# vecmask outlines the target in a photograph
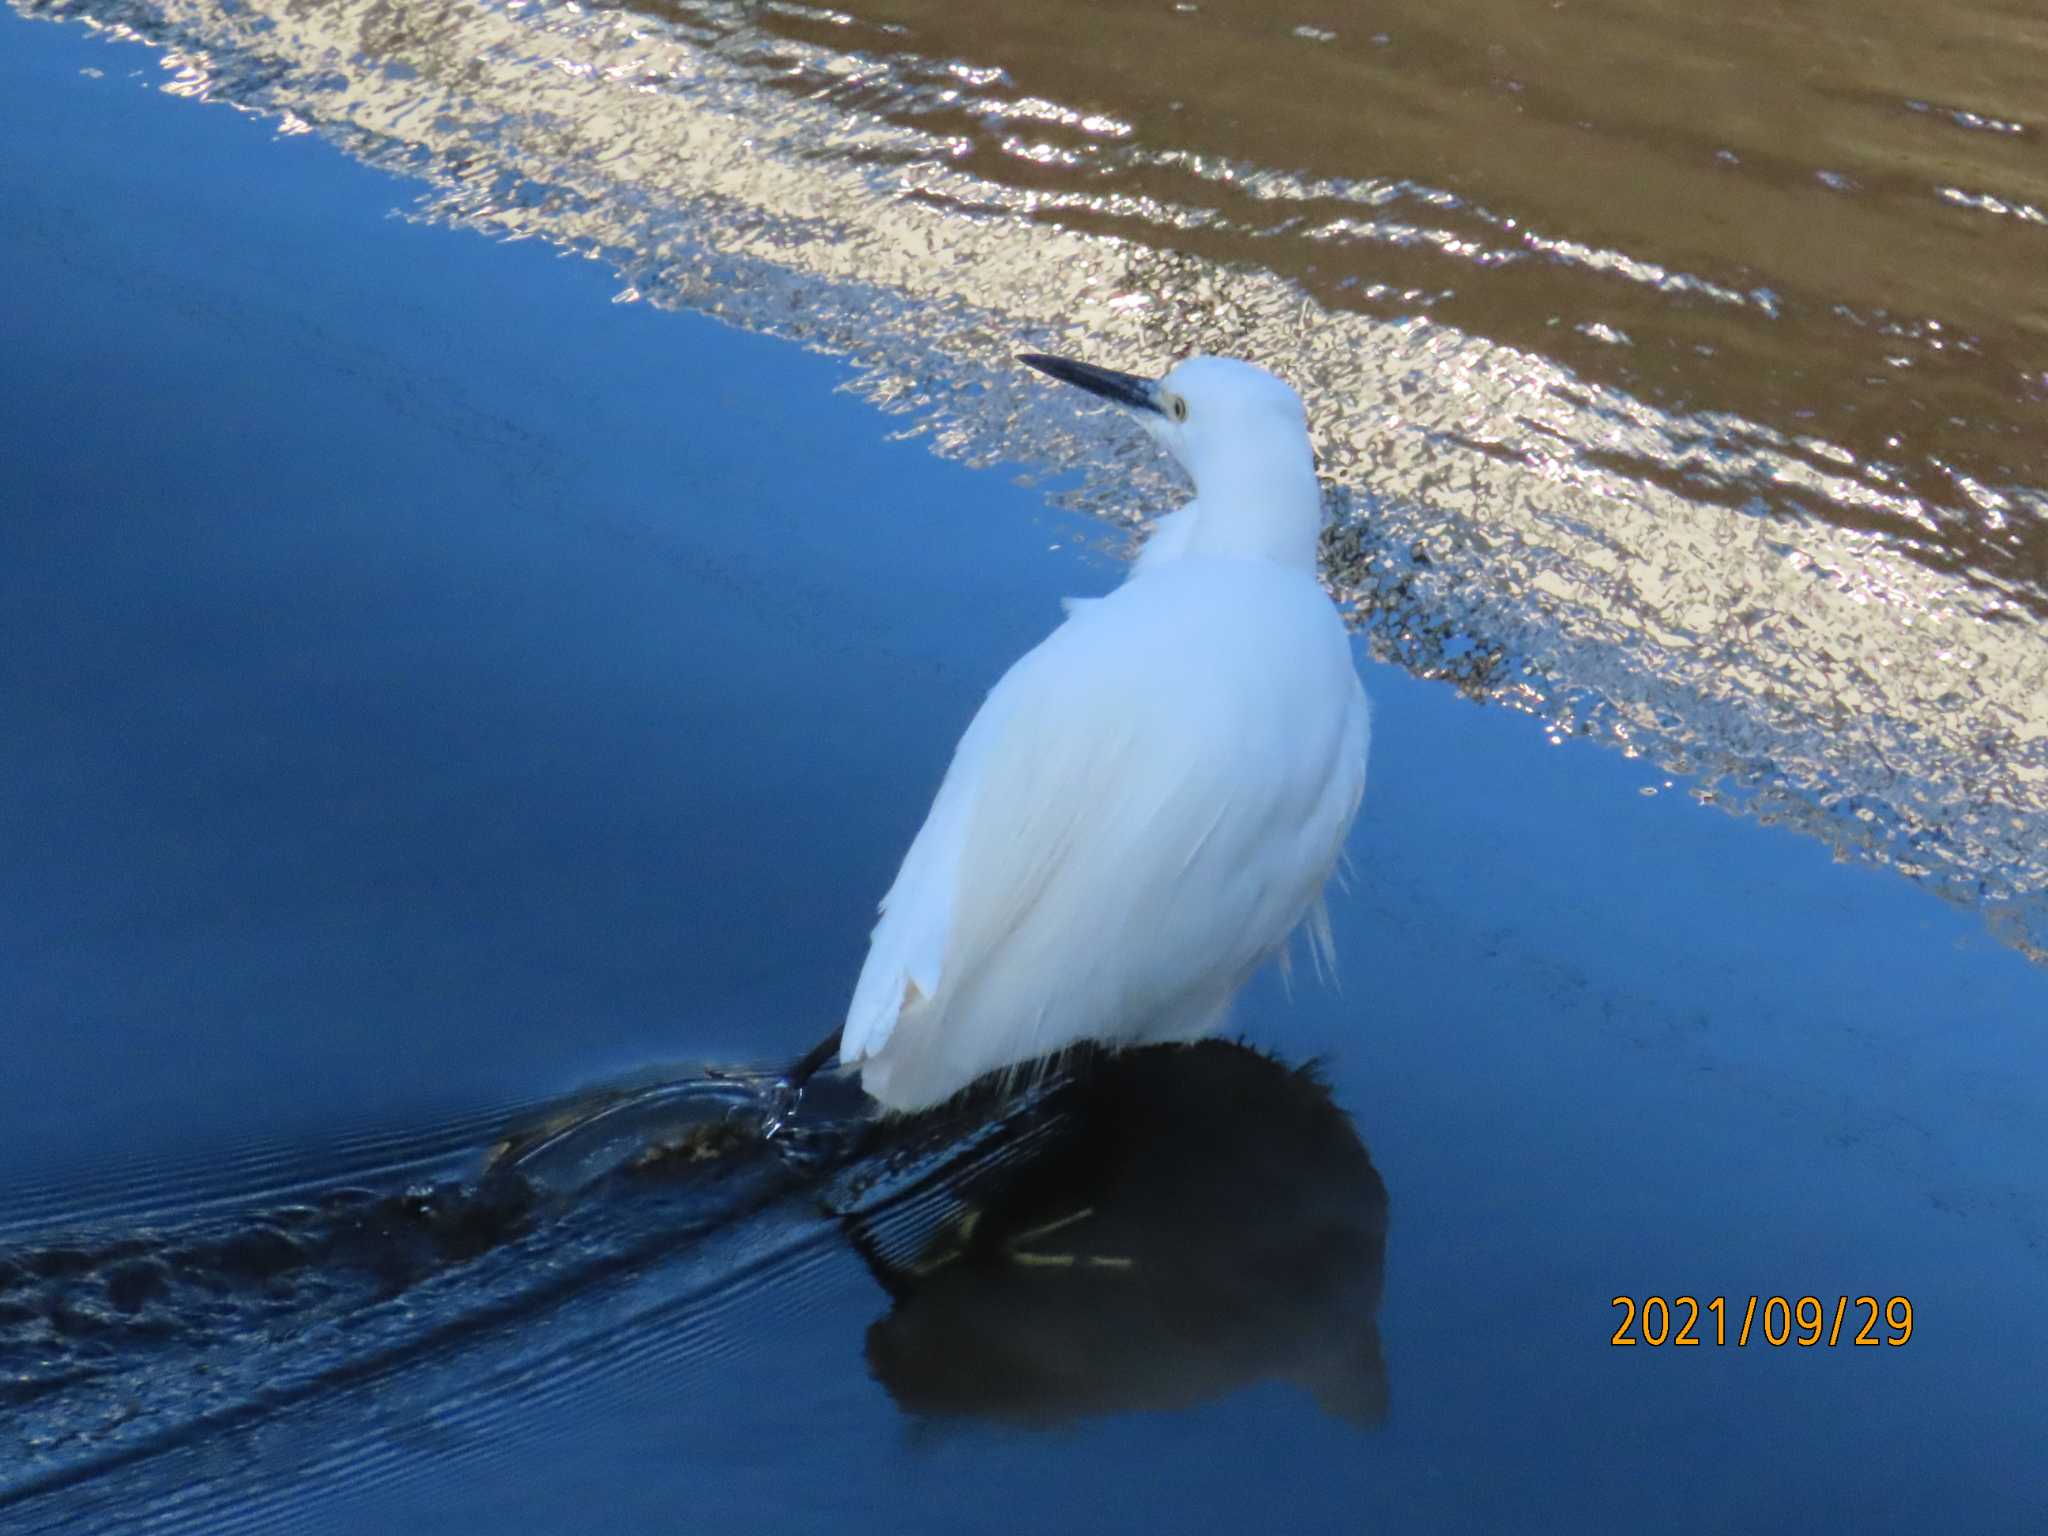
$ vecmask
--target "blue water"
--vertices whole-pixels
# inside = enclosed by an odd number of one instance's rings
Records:
[[[938,461],[845,392],[837,363],[700,319],[607,302],[618,284],[595,265],[388,216],[411,192],[310,138],[162,93],[147,54],[13,16],[0,21],[0,856],[1,1252],[67,1230],[157,1232],[100,1195],[114,1166],[232,1196],[234,1158],[413,1134],[669,1063],[781,1061],[811,1043],[843,1009],[873,908],[981,691],[1059,618],[1057,600],[1118,579],[1097,532],[1010,479]],[[2047,1522],[2048,1364],[2048,974],[1898,878],[1836,863],[1812,840],[1705,812],[1647,764],[1546,741],[1535,722],[1362,662],[1377,711],[1371,780],[1335,922],[1343,989],[1255,983],[1235,1019],[1245,1038],[1291,1063],[1318,1057],[1389,1190],[1381,1334],[1390,1409],[1374,1429],[1324,1413],[1297,1383],[1267,1380],[1182,1410],[1118,1411],[1049,1430],[903,1414],[867,1368],[862,1335],[891,1303],[850,1247],[787,1205],[702,1250],[672,1243],[465,1352],[460,1335],[374,1390],[312,1395],[181,1443],[179,1480],[220,1484],[248,1528],[365,1531],[729,1528],[1495,1530],[2032,1530]],[[1614,1295],[1860,1295],[1911,1297],[1916,1330],[1904,1348],[1612,1348]],[[0,1528],[107,1530],[177,1514],[160,1484],[83,1484],[7,1505],[47,1452],[0,1433]],[[248,1451],[270,1417],[370,1432],[360,1466]],[[549,1330],[597,1363],[539,1378],[491,1373]],[[469,1282],[457,1263],[420,1307],[459,1319]],[[137,1398],[172,1389],[141,1354],[122,1365]],[[288,1310],[265,1343],[287,1357],[297,1338]],[[519,1262],[558,1262],[543,1232]]]

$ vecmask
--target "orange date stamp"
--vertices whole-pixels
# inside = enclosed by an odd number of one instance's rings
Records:
[[[1767,1345],[1771,1347],[1902,1347],[1912,1339],[1914,1325],[1913,1303],[1901,1294],[1882,1299],[1871,1295],[1824,1298],[1811,1294],[1800,1296],[1697,1297],[1686,1295],[1615,1296],[1610,1304],[1623,1314],[1609,1341],[1614,1345],[1663,1347]]]

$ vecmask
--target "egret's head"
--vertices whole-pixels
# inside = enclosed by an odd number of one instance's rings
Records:
[[[1199,488],[1220,476],[1278,466],[1314,473],[1304,408],[1297,394],[1278,377],[1249,362],[1212,356],[1187,357],[1156,380],[1043,354],[1024,354],[1019,361],[1129,409],[1186,470]]]

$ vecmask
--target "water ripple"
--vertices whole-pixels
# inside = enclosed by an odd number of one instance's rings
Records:
[[[1071,6],[974,18],[909,0],[838,9],[696,0],[625,10],[547,3],[217,0],[15,0],[158,48],[167,88],[263,112],[428,184],[423,213],[582,252],[621,273],[621,298],[690,307],[848,357],[863,389],[941,451],[972,461],[1094,466],[1079,502],[1132,525],[1170,491],[1145,443],[1018,378],[1010,354],[1028,344],[1148,369],[1189,350],[1245,352],[1286,372],[1308,398],[1334,520],[1328,572],[1380,656],[1541,719],[1553,739],[1593,738],[1691,775],[1698,797],[1798,827],[1985,910],[2008,939],[2038,956],[2048,945],[2048,489],[2048,325],[2033,285],[2044,180],[2023,101],[2047,43],[1950,18],[1980,67],[1971,83],[1908,49],[1898,67],[1926,78],[1837,81],[1742,119],[1711,86],[1717,68],[1776,69],[1790,22],[1707,31],[1683,6],[1654,4],[1575,49],[1530,32],[1511,8],[1483,7],[1472,36],[1447,37],[1419,6],[1310,38],[1249,3],[1118,18],[1108,57],[1146,49],[1161,67],[1136,85],[1065,47]]]

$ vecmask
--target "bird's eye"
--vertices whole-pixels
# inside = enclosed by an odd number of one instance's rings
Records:
[[[1187,403],[1183,397],[1175,396],[1170,399],[1168,408],[1171,418],[1176,422],[1186,422],[1189,413]]]

